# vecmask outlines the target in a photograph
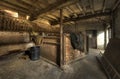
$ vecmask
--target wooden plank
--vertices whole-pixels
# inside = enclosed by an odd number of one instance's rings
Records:
[[[1,3],[0,2],[1,7],[0,8],[3,9],[8,9],[14,11],[19,12],[23,14],[27,14],[29,13],[25,10],[15,7]]]
[[[60,66],[63,66],[64,64],[64,48],[62,47],[64,47],[63,34],[63,9],[60,9]]]
[[[24,10],[29,10],[27,8],[20,6],[16,4],[14,4],[5,0],[0,0],[0,2],[2,2],[10,5]]]
[[[94,11],[94,1],[93,0],[89,0],[91,10],[92,14],[96,13]]]
[[[33,7],[33,5],[25,2],[22,0],[16,0],[17,2],[25,6],[31,8],[29,7]]]
[[[106,9],[105,3],[106,5],[106,0],[103,0],[103,3],[102,12],[105,12],[105,7]]]
[[[84,16],[85,14],[85,12],[80,3],[78,3],[76,4],[80,11],[80,13],[81,11]]]
[[[60,0],[58,3],[58,1],[52,4],[51,4],[47,7],[38,11],[39,12],[33,11],[33,14],[32,12],[31,16],[30,20],[34,20],[37,19],[37,16],[44,14],[53,10],[56,10],[64,7],[74,3],[78,2],[78,0]]]
[[[97,17],[105,16],[110,15],[111,12],[98,13],[96,11],[95,14],[92,14],[88,15],[75,18],[71,18],[65,19],[64,18],[63,23],[74,21],[79,21],[80,20],[92,18]],[[52,22],[51,21],[51,25],[55,25],[59,24],[59,21],[57,20]]]
[[[116,2],[114,6],[113,7],[112,11],[114,11],[120,4],[120,0],[116,0]]]

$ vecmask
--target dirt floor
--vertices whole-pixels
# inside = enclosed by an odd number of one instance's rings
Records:
[[[93,49],[90,49],[90,52],[84,59],[78,60],[70,64],[64,66],[62,70],[56,66],[47,62],[43,59],[41,58],[40,60],[34,61],[29,60],[31,59],[25,58],[21,58],[21,54],[12,55],[6,58],[7,57],[4,57],[0,58],[0,79],[107,79],[106,76],[102,70],[102,69],[97,61],[95,57],[98,53],[96,52],[99,52]]]

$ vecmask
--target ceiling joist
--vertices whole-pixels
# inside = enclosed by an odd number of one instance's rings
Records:
[[[2,2],[10,5],[14,7],[15,7],[28,11],[28,9],[24,7],[17,5],[5,0],[0,0],[0,2]]]
[[[90,5],[92,14],[96,13],[94,11],[94,1],[93,0],[89,0]]]
[[[73,18],[64,19],[63,22],[64,23],[73,21],[77,21],[85,19],[93,18],[96,17],[107,16],[111,14],[111,12],[107,12],[101,13],[95,12],[95,14],[88,14],[87,16],[87,14],[84,16]],[[60,23],[58,19],[57,21],[55,21],[51,22],[51,25],[56,25]]]
[[[25,6],[30,8],[33,7],[32,5],[21,0],[17,0],[18,3],[25,5]]]
[[[29,13],[25,10],[23,10],[16,7],[8,6],[10,5],[0,4],[2,9],[8,9],[19,13],[27,15]]]
[[[76,4],[78,8],[80,11],[80,13],[81,11],[84,16],[85,14],[85,12],[82,7],[80,3],[78,3]]]
[[[105,12],[105,8],[107,7],[105,7],[106,3],[106,0],[103,0],[103,3],[102,12]]]
[[[114,11],[120,4],[120,0],[116,0],[116,2],[114,6],[113,7],[112,11]]]
[[[37,16],[44,14],[53,10],[56,10],[64,7],[74,3],[78,2],[78,0],[61,0],[58,2],[57,0],[55,3],[51,4],[47,7],[44,9],[42,9],[37,12],[33,11],[33,13],[31,15],[30,20],[34,20],[37,19]]]

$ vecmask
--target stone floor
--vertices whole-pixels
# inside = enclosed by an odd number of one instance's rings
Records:
[[[9,58],[0,58],[0,79],[107,79],[106,76],[102,70],[100,66],[95,57],[98,53],[96,52],[99,52],[93,49],[90,49],[90,53],[85,58],[81,60],[78,60],[70,64],[64,66],[62,70],[56,66],[49,63],[42,59],[36,61],[32,61],[27,58],[28,59],[21,58],[21,55],[16,55],[12,56],[14,55],[7,57]]]

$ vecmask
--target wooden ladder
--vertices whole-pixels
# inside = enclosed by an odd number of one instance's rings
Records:
[[[100,51],[99,56],[97,56],[97,60],[98,59],[100,63],[103,67],[109,79],[120,79],[120,75],[117,71],[111,64],[105,56],[104,56]]]

